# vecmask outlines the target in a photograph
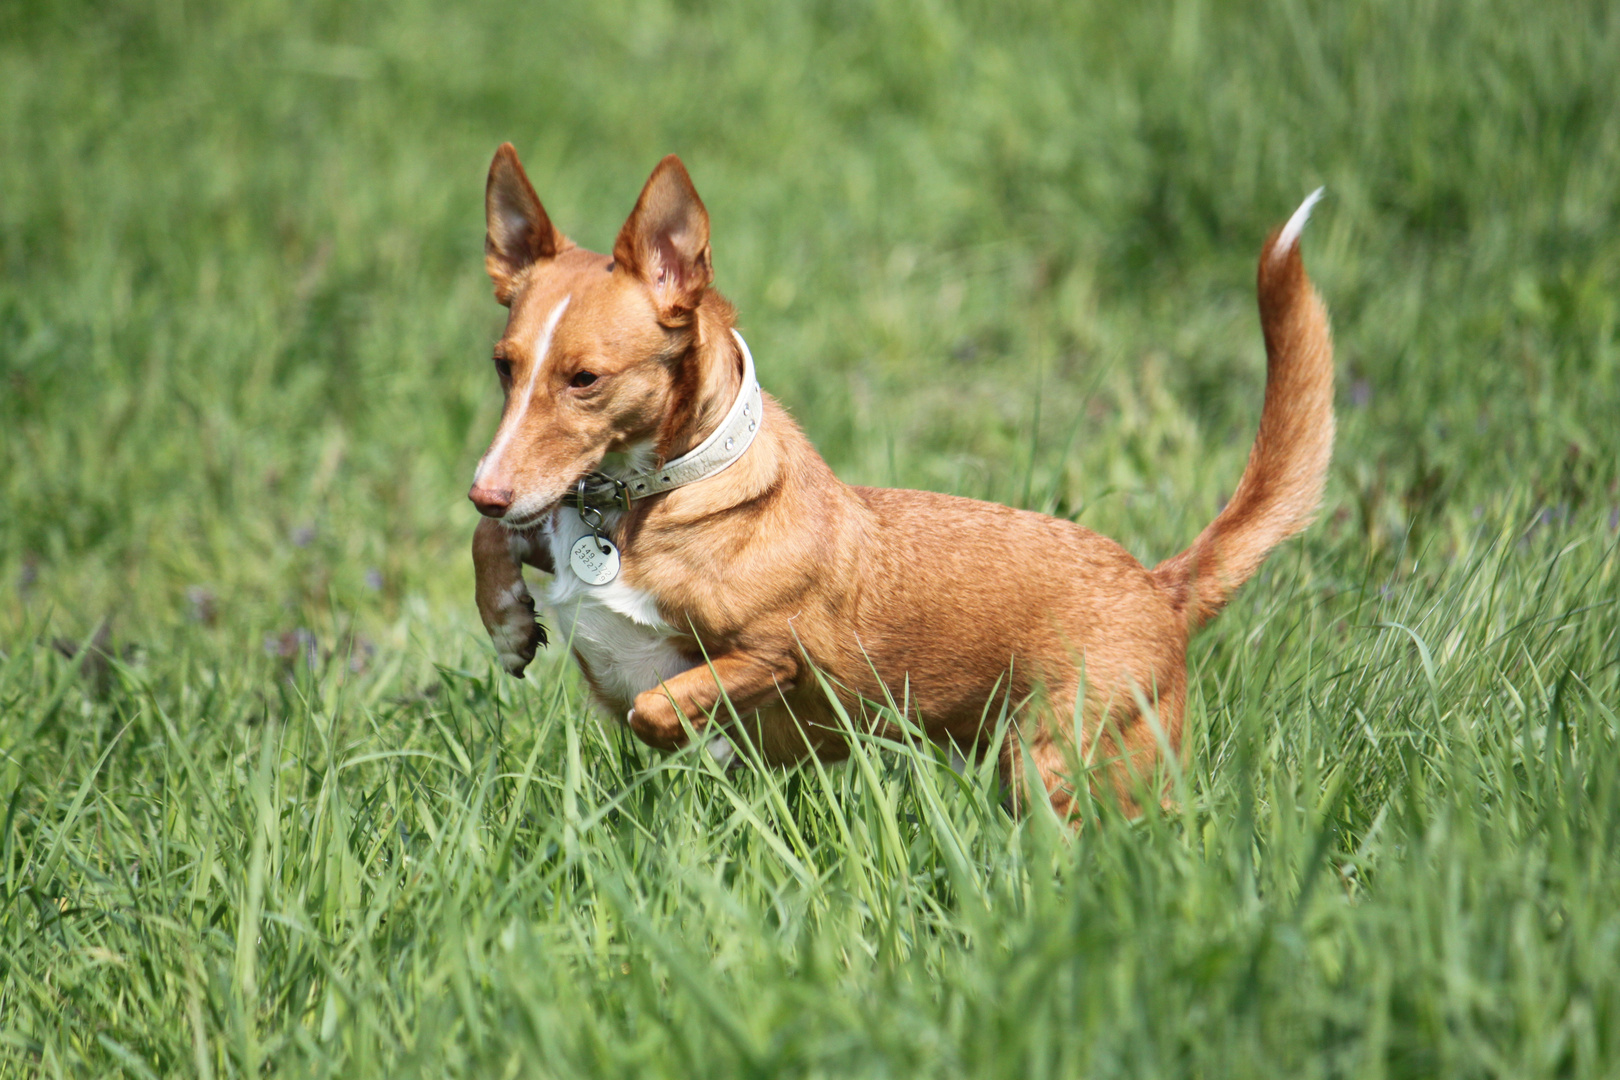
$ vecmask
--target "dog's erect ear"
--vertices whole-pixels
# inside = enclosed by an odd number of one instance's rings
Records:
[[[570,246],[570,242],[555,229],[535,193],[511,143],[504,143],[498,149],[491,164],[486,185],[486,269],[495,287],[496,298],[503,304],[510,304],[518,281],[529,266],[538,261],[552,258],[560,251]]]
[[[681,161],[670,154],[653,171],[613,247],[615,264],[641,280],[652,291],[660,322],[669,327],[686,325],[713,278],[710,251],[708,214]]]

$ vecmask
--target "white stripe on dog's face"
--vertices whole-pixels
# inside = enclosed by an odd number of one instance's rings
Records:
[[[538,375],[548,355],[556,328],[572,297],[566,296],[552,310],[546,320],[537,345],[533,352],[529,373],[516,410],[502,426],[494,442],[480,463],[475,473],[474,484],[480,484],[488,473],[499,470],[501,458],[527,412]]]

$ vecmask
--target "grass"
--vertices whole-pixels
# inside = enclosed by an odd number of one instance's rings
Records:
[[[0,11],[0,1074],[58,1076],[1608,1076],[1620,1067],[1620,187],[1620,21],[1608,5],[1511,0],[975,5],[902,0],[770,6],[620,0],[543,6],[252,0],[226,5],[61,2]],[[515,141],[552,216],[582,244],[605,249],[656,159],[681,152],[712,212],[718,283],[738,305],[763,377],[847,480],[949,490],[1069,514],[1155,561],[1187,544],[1242,471],[1263,385],[1251,269],[1261,238],[1319,183],[1330,192],[1306,238],[1306,257],[1336,319],[1341,438],[1321,524],[1283,548],[1193,650],[1195,679],[1177,809],[1129,822],[1099,806],[1076,837],[1042,814],[1009,820],[987,775],[957,775],[929,749],[861,740],[848,767],[719,773],[700,754],[652,755],[590,709],[572,668],[553,650],[525,684],[497,675],[471,605],[465,484],[499,409],[486,351],[500,323],[479,263],[483,169],[501,140]]]

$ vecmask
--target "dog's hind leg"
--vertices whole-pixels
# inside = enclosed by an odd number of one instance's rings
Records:
[[[1060,819],[1078,821],[1079,809],[1074,781],[1075,757],[1064,736],[1052,730],[1050,725],[1041,723],[1022,735],[1010,732],[1001,749],[1000,773],[1009,809],[1018,817],[1027,812],[1026,800],[1046,798]]]
[[[1176,753],[1180,729],[1179,700],[1164,700],[1146,709],[1130,705],[1109,709],[1101,720],[1087,723],[1077,748],[1072,725],[1033,715],[1002,745],[1001,774],[1013,813],[1025,812],[1024,799],[1041,797],[1043,792],[1034,786],[1037,779],[1058,816],[1078,826],[1082,811],[1080,799],[1093,798],[1111,802],[1129,818],[1140,814],[1145,801],[1158,801],[1164,806],[1165,783],[1161,771],[1167,743],[1171,754]]]

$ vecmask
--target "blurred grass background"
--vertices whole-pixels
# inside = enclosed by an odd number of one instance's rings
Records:
[[[908,0],[782,5],[604,0],[593,5],[63,2],[0,8],[0,876],[0,1054],[15,1073],[162,1075],[1611,1075],[1620,1003],[1617,530],[1620,525],[1620,17],[1610,5],[1513,0],[950,4]],[[500,409],[487,351],[502,321],[481,268],[483,175],[495,145],[512,140],[554,220],[581,244],[604,251],[661,154],[681,153],[711,211],[718,286],[737,303],[763,378],[846,480],[947,490],[1072,515],[1153,562],[1184,547],[1237,482],[1257,418],[1264,371],[1251,284],[1259,242],[1317,184],[1328,187],[1305,247],[1338,336],[1340,436],[1322,523],[1279,553],[1193,652],[1198,674],[1180,812],[1134,825],[1102,815],[1071,844],[1040,820],[1008,822],[983,778],[963,785],[916,748],[874,747],[848,770],[712,777],[698,758],[653,759],[601,724],[556,654],[524,686],[495,677],[470,599],[468,479]]]

